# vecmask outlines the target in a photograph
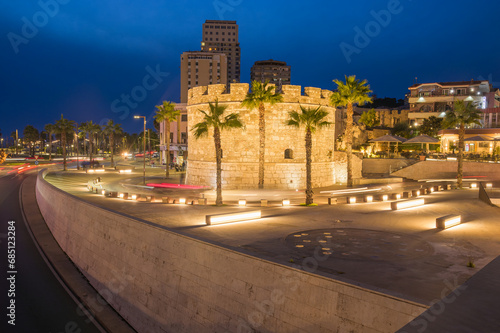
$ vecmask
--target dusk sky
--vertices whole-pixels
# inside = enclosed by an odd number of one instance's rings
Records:
[[[101,124],[111,118],[130,133],[142,131],[142,121],[132,119],[134,114],[146,115],[151,126],[155,107],[164,100],[179,102],[180,84],[179,64],[181,52],[200,49],[202,25],[206,19],[236,20],[239,27],[239,39],[241,50],[241,82],[249,82],[251,65],[258,60],[274,59],[287,62],[292,68],[292,84],[334,89],[333,79],[353,74],[368,81],[377,97],[402,98],[418,76],[418,82],[453,81],[488,79],[500,87],[500,69],[498,62],[500,52],[498,15],[500,8],[499,1],[416,0],[290,1],[233,0],[199,1],[164,1],[156,0],[134,1],[86,0],[42,0],[38,1],[2,1],[0,8],[1,97],[0,102],[1,117],[0,126],[4,138],[17,128],[21,132],[28,123],[42,130],[45,124],[55,122],[61,115],[79,122],[91,120]],[[112,104],[124,94],[129,94],[134,87],[143,85],[143,79],[150,71],[157,72],[158,85],[147,93],[146,97],[127,112],[113,112]],[[359,30],[365,33],[368,28],[368,36],[356,38]]]

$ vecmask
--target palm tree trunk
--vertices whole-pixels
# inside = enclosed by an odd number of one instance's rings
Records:
[[[458,161],[457,182],[457,187],[462,189],[463,170],[464,145],[465,133],[465,128],[464,123],[460,123],[459,134],[459,148]]]
[[[346,131],[345,129],[346,137],[346,144],[347,166],[347,186],[352,187],[353,183],[352,174],[353,176],[352,163],[352,142],[353,132],[352,134],[353,128],[353,107],[352,103],[347,104],[346,123]]]
[[[165,158],[166,162],[166,178],[170,177],[169,176],[169,172],[170,156],[170,123],[167,119],[166,121],[166,129],[165,133],[166,149],[166,154]]]
[[[48,134],[50,135],[49,140],[49,148],[50,146],[49,155],[49,161],[52,161],[52,133]]]
[[[66,133],[62,132],[61,135],[61,139],[63,154],[63,170],[66,171],[67,171],[66,156]]]
[[[307,128],[306,131],[305,141],[306,155],[306,205],[309,205],[313,203],[312,178],[311,171],[312,157],[311,159],[312,151],[312,134],[310,128]]]
[[[259,168],[258,173],[259,181],[258,185],[259,189],[264,189],[264,179],[265,157],[265,108],[263,103],[260,103],[259,108]]]
[[[220,131],[218,127],[214,127],[214,140],[216,156],[216,205],[219,206],[223,204],[222,197],[222,192],[221,173],[222,169],[221,164],[221,157],[222,153],[221,146]]]
[[[114,163],[113,159],[114,151],[114,134],[112,133],[110,133],[109,139],[111,155],[111,167],[113,167],[113,163]]]
[[[93,150],[93,137],[92,133],[89,137],[89,168],[92,166]]]

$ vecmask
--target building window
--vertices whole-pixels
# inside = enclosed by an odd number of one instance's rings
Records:
[[[187,122],[187,115],[181,115],[181,121],[183,122]]]
[[[293,150],[291,149],[286,149],[284,152],[284,158],[287,159],[293,159]]]

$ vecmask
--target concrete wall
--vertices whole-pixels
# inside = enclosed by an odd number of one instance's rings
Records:
[[[105,299],[139,332],[368,332],[394,332],[427,309],[422,305],[342,282],[311,274],[299,269],[277,264],[172,232],[166,228],[94,206],[59,190],[49,184],[39,174],[36,193],[40,209],[53,235],[63,249]]]
[[[416,180],[420,179],[439,178],[456,178],[457,172],[458,162],[454,161],[422,161],[391,174],[394,176],[403,177]],[[465,162],[463,163],[464,176],[484,176],[490,179],[500,179],[500,163],[495,163]]]
[[[363,159],[362,164],[362,170],[363,174],[388,174],[394,171],[405,167],[409,165],[413,161],[402,158],[404,159]]]

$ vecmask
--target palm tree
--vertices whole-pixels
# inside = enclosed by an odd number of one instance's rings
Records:
[[[64,119],[62,113],[61,115],[61,119],[56,122],[55,125],[55,132],[59,134],[60,134],[63,153],[63,168],[65,172],[67,170],[66,157],[66,144],[67,134],[71,135],[73,133],[74,129],[76,126],[76,122],[72,120]]]
[[[30,156],[34,156],[35,152],[35,148],[36,142],[39,138],[39,132],[36,128],[31,125],[27,125],[23,131],[24,139],[28,142],[30,150]]]
[[[265,103],[272,105],[283,101],[283,96],[279,93],[275,93],[275,86],[268,86],[268,81],[263,82],[256,81],[252,81],[251,86],[251,92],[248,92],[241,105],[250,109],[258,108],[259,112],[259,168],[258,172],[259,178],[259,187],[261,190],[264,186],[265,144]]]
[[[463,169],[464,141],[465,139],[465,127],[474,124],[481,126],[480,119],[481,119],[480,112],[472,103],[461,101],[455,101],[453,110],[447,112],[443,122],[443,128],[454,128],[459,127],[459,146],[458,144],[459,152],[458,157],[457,186],[462,189]]]
[[[95,135],[101,131],[101,126],[91,121],[89,121],[86,128],[89,138],[89,155],[90,167],[92,166],[93,152],[93,147],[94,139]]]
[[[88,152],[87,147],[85,141],[85,139],[88,133],[88,122],[83,122],[79,124],[78,131],[79,129],[80,133],[83,133],[83,141],[84,155],[87,156]]]
[[[44,127],[45,132],[48,134],[49,138],[49,161],[52,161],[52,142],[53,134],[55,133],[56,129],[55,125],[53,124],[46,124]]]
[[[163,101],[162,105],[155,106],[157,109],[156,113],[154,117],[156,121],[160,123],[165,121],[164,135],[162,144],[166,145],[165,155],[166,153],[166,173],[165,175],[167,179],[169,177],[170,151],[170,122],[175,121],[180,114],[180,110],[175,110],[175,103],[167,101]],[[180,124],[178,122],[178,127]]]
[[[368,94],[372,92],[369,85],[367,85],[367,80],[360,81],[356,79],[355,75],[351,76],[345,76],[346,83],[344,83],[336,79],[332,81],[337,84],[337,89],[331,96],[331,105],[336,107],[340,106],[347,107],[346,117],[345,137],[347,160],[347,185],[351,187],[353,183],[352,176],[353,172],[352,167],[352,152],[353,130],[353,105],[356,104],[362,105],[365,103],[371,102],[372,98]]]
[[[111,156],[111,166],[113,166],[114,160],[113,162],[114,148],[114,136],[116,135],[120,135],[124,132],[123,131],[120,124],[116,124],[110,119],[104,128],[104,133],[108,135],[109,137],[109,141]]]
[[[221,119],[227,107],[218,104],[218,100],[216,100],[215,104],[209,103],[209,111],[198,110],[203,114],[203,121],[196,124],[192,127],[193,135],[197,139],[203,136],[208,135],[209,129],[213,128],[213,133],[216,161],[216,205],[218,206],[222,205],[221,173],[222,171],[221,160],[222,156],[221,139],[221,131],[227,129],[242,128],[243,126],[238,113],[232,113],[227,115]]]
[[[297,128],[304,126],[305,128],[305,137],[306,159],[306,205],[309,205],[313,203],[312,176],[311,177],[312,149],[312,135],[316,130],[330,125],[332,123],[325,120],[329,112],[323,110],[320,105],[318,108],[306,108],[300,105],[301,113],[294,111],[289,112],[289,118],[285,123],[286,125],[293,126]]]

